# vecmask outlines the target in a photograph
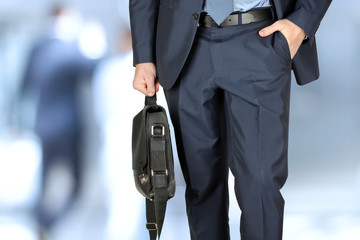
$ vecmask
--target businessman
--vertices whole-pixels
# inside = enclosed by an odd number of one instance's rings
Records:
[[[282,236],[284,202],[280,190],[287,179],[287,163],[288,129],[291,69],[293,70],[298,84],[303,85],[317,79],[319,75],[316,47],[315,34],[331,0],[130,0],[130,15],[132,31],[135,72],[133,87],[148,96],[155,94],[161,84],[164,89],[175,133],[179,157],[184,177],[187,185],[186,194],[187,213],[192,240],[219,240],[230,239],[228,221],[228,173],[230,169],[235,178],[235,192],[239,206],[242,211],[240,229],[242,240],[281,240]]]

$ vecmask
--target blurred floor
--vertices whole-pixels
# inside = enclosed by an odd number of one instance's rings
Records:
[[[334,1],[317,34],[321,76],[321,80],[300,88],[293,80],[290,129],[289,164],[289,178],[283,190],[283,194],[286,201],[284,231],[284,240],[360,240],[360,153],[360,84],[358,71],[360,64],[360,19],[358,15],[359,3],[355,0],[346,5],[339,1]],[[54,232],[54,240],[107,240],[106,228],[105,224],[107,216],[100,174],[96,165],[87,169],[87,186],[82,197],[76,206],[75,210],[62,221]],[[169,201],[162,238],[166,240],[189,240],[184,200],[184,184],[178,173],[178,183],[176,196]],[[6,209],[1,208],[0,215],[0,239],[8,240],[35,240],[35,226],[26,211]],[[239,212],[236,201],[232,194],[230,212],[230,220],[232,239],[239,239]],[[131,239],[116,238],[120,240],[148,239],[145,227],[145,213],[142,222],[139,223],[138,236]],[[345,13],[350,24],[339,18],[339,13]],[[0,175],[0,182],[4,180]]]

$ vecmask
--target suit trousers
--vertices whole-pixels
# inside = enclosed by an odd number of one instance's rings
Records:
[[[228,211],[229,207],[228,184],[228,174],[230,169],[235,179],[235,193],[241,211],[240,230],[242,240],[282,240],[282,231],[284,202],[280,190],[287,179],[287,157],[290,87],[292,61],[286,39],[279,31],[264,39],[257,34],[260,29],[271,24],[271,20],[261,22],[218,28],[198,28],[194,43],[186,63],[175,85],[165,92],[171,118],[174,127],[180,163],[186,183],[186,204],[191,237],[192,240],[230,240]]]

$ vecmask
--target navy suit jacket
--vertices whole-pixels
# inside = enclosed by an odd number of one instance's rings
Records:
[[[146,62],[152,62],[156,64],[158,78],[161,85],[166,89],[171,88],[178,77],[184,65],[190,51],[198,25],[199,17],[203,8],[204,0],[130,0],[130,17],[132,33],[134,58],[134,65]],[[316,47],[315,34],[325,13],[332,0],[271,0],[273,6],[274,6],[277,18],[282,19],[286,18],[293,22],[304,30],[308,37],[303,43],[293,60],[293,69],[298,84],[303,85],[319,78],[319,71]]]

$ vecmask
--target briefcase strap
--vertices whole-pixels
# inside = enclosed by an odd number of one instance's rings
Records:
[[[145,106],[152,105],[156,105],[157,97],[156,93],[154,96],[150,97],[146,96],[145,99]]]
[[[147,228],[149,232],[150,240],[156,240],[157,236],[160,240],[160,237],[164,220],[166,209],[166,208],[168,197],[167,189],[157,189],[159,190],[155,190],[155,198],[154,200],[146,199],[146,215],[147,219],[146,228]]]
[[[146,199],[146,206],[147,222],[146,226],[149,231],[150,240],[156,240],[156,237],[160,238],[161,233],[165,215],[167,202],[168,198],[168,171],[166,163],[166,146],[165,125],[162,124],[160,120],[157,122],[157,117],[159,113],[150,113],[148,117],[153,118],[151,122],[156,122],[151,126],[151,133],[149,137],[150,147],[150,151],[151,179],[153,184],[154,192],[154,199],[152,200]],[[156,104],[156,98],[155,101]]]

